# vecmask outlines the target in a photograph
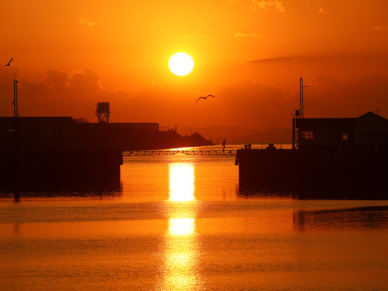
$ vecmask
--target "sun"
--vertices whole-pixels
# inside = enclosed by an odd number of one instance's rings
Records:
[[[181,52],[175,54],[170,58],[169,63],[169,67],[172,73],[179,76],[183,76],[188,74],[193,70],[194,66],[194,62],[191,56],[185,53]]]

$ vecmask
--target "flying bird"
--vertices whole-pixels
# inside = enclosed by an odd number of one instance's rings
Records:
[[[205,99],[205,100],[209,97],[213,97],[214,98],[216,97],[212,95],[208,95],[205,97],[199,97],[196,102],[196,103],[201,99]]]
[[[10,66],[11,61],[12,63],[13,58],[10,58],[12,59],[8,62],[9,63],[3,66],[3,67],[8,66]]]

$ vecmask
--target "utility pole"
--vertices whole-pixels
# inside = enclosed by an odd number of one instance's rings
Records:
[[[304,87],[308,87],[309,86],[304,86],[303,83],[303,79],[301,74],[300,83],[300,103],[299,118],[304,118],[304,106],[303,93],[303,89]]]
[[[20,82],[15,79],[14,82],[14,102],[13,100],[14,108],[14,147],[15,153],[18,153],[19,149],[20,134],[19,125],[18,103],[17,92],[17,83]]]
[[[14,108],[14,158],[15,156],[14,163],[14,184],[15,182],[14,189],[14,198],[15,202],[19,202],[20,200],[19,180],[20,160],[20,153],[19,149],[20,141],[19,117],[18,110],[17,87],[18,82],[15,77],[14,84],[14,102],[13,100]]]
[[[302,73],[301,71],[300,86],[300,108],[299,110],[295,110],[295,115],[293,116],[292,125],[293,132],[292,133],[293,138],[292,143],[292,149],[300,148],[299,147],[299,132],[297,129],[296,131],[297,121],[298,123],[297,119],[303,119],[304,117],[304,107],[303,92],[303,88],[309,86],[304,86],[303,83]]]
[[[13,100],[14,108],[14,128],[15,132],[18,128],[18,116],[19,118],[18,109],[17,91],[17,83],[20,82],[15,79],[14,82],[14,102]]]

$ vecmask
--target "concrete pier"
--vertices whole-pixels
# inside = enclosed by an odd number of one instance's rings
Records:
[[[1,152],[0,163],[0,188],[6,190],[13,190],[17,188],[19,191],[49,190],[71,190],[116,189],[120,187],[120,165],[122,165],[122,156],[121,151],[107,150],[92,150],[83,148],[76,150],[60,150],[28,151],[20,152],[18,158],[13,151]],[[16,180],[18,185],[15,185],[15,172],[18,176]],[[16,172],[15,167],[20,167]]]
[[[388,199],[388,184],[386,180],[388,173],[388,150],[363,150],[334,148],[307,150],[269,149],[263,150],[255,149],[251,150],[247,149],[238,150],[236,158],[239,168],[239,187],[241,191],[294,191],[299,198],[305,199],[309,198],[350,199]]]

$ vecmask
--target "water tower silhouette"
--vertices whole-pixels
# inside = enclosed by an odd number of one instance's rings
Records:
[[[109,117],[110,111],[109,106],[109,102],[100,102],[102,103],[97,103],[96,110],[96,112],[95,113],[98,118],[98,123],[109,123]]]

